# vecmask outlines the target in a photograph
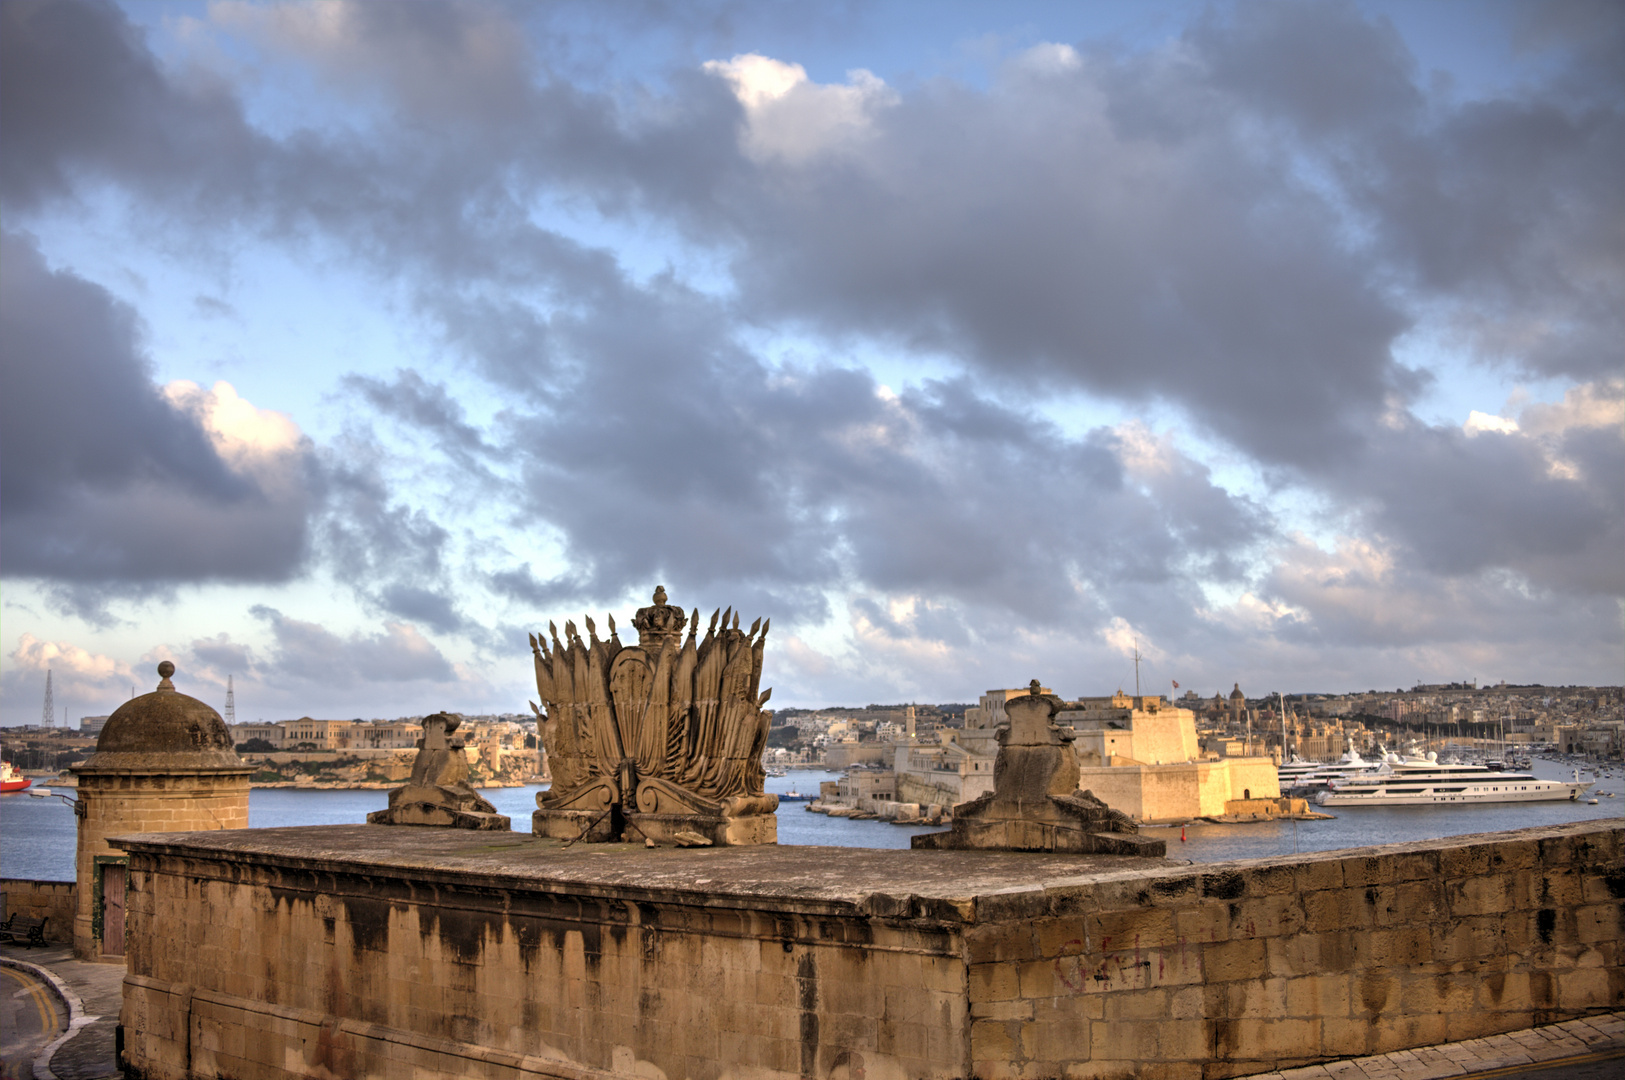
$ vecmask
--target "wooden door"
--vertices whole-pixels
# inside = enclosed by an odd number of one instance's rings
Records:
[[[126,866],[119,864],[107,864],[103,866],[102,885],[103,924],[102,949],[103,955],[122,956],[125,951],[125,918]]]

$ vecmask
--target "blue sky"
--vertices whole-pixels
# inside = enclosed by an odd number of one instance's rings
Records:
[[[525,709],[528,631],[590,612],[626,623],[659,582],[680,605],[772,617],[766,676],[778,705],[960,700],[1036,677],[1070,695],[1131,684],[1136,643],[1147,688],[1348,690],[1458,678],[1559,683],[1622,682],[1625,425],[1622,18],[1605,3],[893,4],[131,4],[9,1],[1,9],[4,404],[0,404],[0,723],[38,722],[46,669],[73,717],[106,712],[173,658],[181,687],[220,706],[231,675],[243,719]]]

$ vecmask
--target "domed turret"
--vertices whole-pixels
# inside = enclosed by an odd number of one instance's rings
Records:
[[[247,828],[250,768],[234,752],[230,733],[219,713],[202,701],[177,691],[171,679],[176,667],[167,660],[158,665],[159,683],[155,691],[125,702],[109,718],[98,740],[95,754],[71,770],[78,780],[77,908],[74,929],[75,956],[83,960],[121,961],[124,953],[124,904],[129,858],[108,839],[133,834]]]
[[[243,764],[235,752],[229,731],[219,713],[202,701],[177,691],[170,678],[176,668],[167,660],[157,666],[161,678],[156,691],[134,698],[119,707],[109,718],[97,742],[96,753],[75,771],[82,772],[104,769],[241,769]]]

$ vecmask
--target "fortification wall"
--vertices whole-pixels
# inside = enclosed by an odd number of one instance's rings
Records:
[[[1617,1007],[1625,1000],[1620,948],[1625,922],[1625,825],[1602,823],[1322,855],[1201,867],[1122,858],[792,848],[568,851],[526,838],[447,836],[452,830],[343,827],[131,838],[132,929],[123,1021],[132,1076],[226,1075],[246,1080],[307,1076],[756,1078],[1220,1077],[1507,1031]]]
[[[1250,758],[1160,765],[1081,766],[1078,785],[1105,801],[1110,806],[1142,822],[1180,821],[1203,816],[1217,816],[1226,813],[1225,803],[1250,791],[1252,799],[1273,798],[1280,794],[1275,768],[1268,759]]]
[[[972,1064],[976,1076],[1112,1076],[1223,1077],[1477,1037],[1560,1020],[1625,1003],[1620,941],[1625,934],[1625,873],[1618,822],[1253,862],[1125,878],[1065,896],[1037,889],[978,905],[979,924],[967,930]]]
[[[71,943],[73,939],[74,918],[76,909],[76,882],[47,881],[24,879],[0,879],[0,895],[4,896],[0,919],[15,914],[28,918],[47,918],[43,932],[46,940],[61,943]]]

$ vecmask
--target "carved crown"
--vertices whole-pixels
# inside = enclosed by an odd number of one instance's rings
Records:
[[[638,609],[632,621],[639,634],[639,645],[645,648],[659,650],[667,641],[678,642],[689,618],[682,608],[667,603],[667,595],[663,586],[657,586],[653,596],[653,605]]]

